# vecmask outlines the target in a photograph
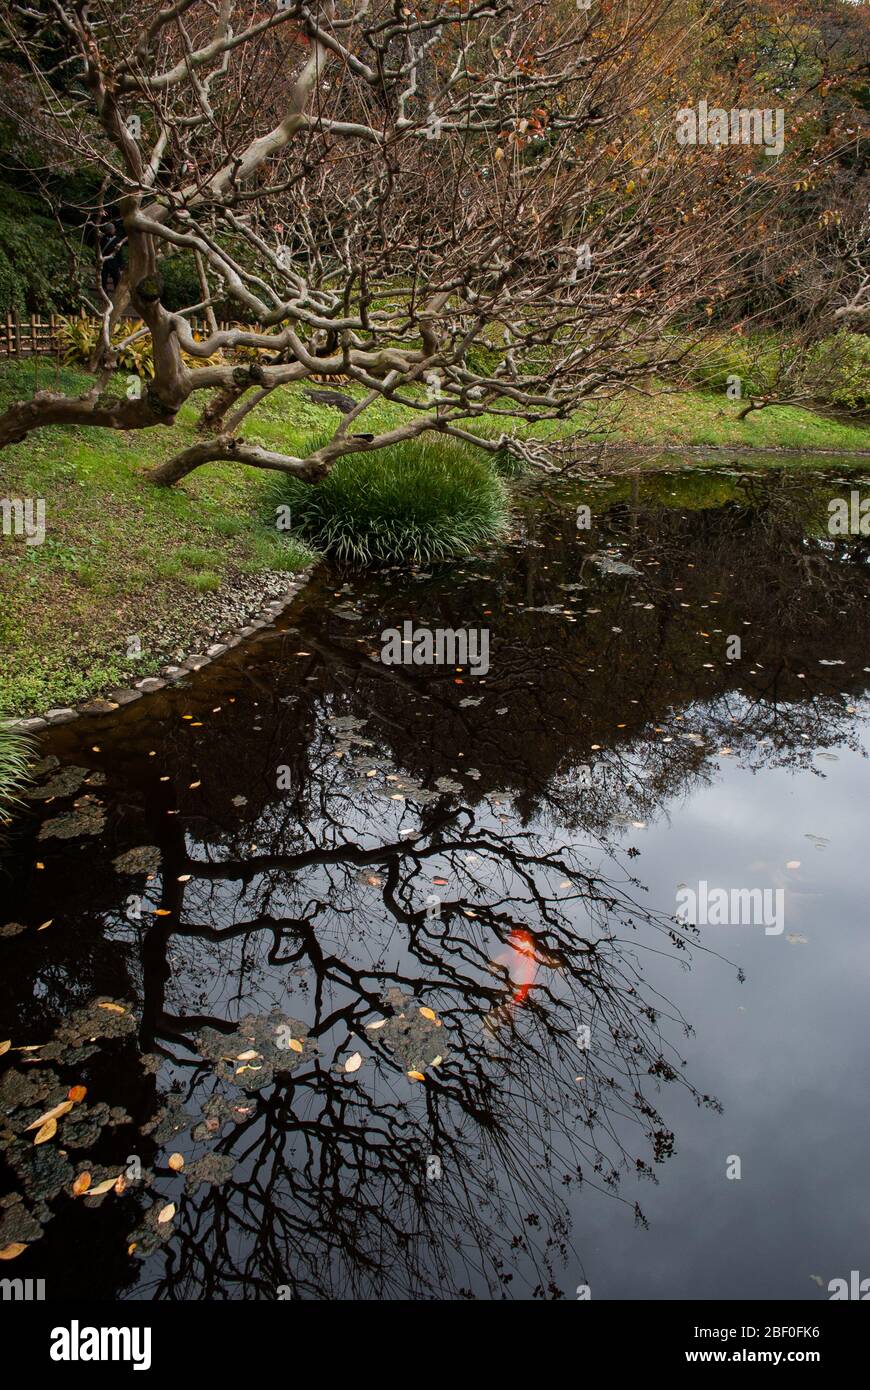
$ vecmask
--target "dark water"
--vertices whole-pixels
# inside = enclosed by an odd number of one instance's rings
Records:
[[[0,1179],[17,1198],[0,1207],[0,1241],[31,1245],[4,1273],[46,1278],[48,1297],[141,1298],[521,1297],[666,1298],[828,1298],[828,1280],[870,1270],[868,1012],[868,542],[827,537],[825,504],[854,483],[723,471],[560,490],[522,503],[512,544],[453,573],[351,577],[322,572],[284,622],[181,687],[52,734],[42,784],[50,792],[14,825],[2,885],[0,936],[0,1037],[13,1043],[0,1062]],[[490,672],[378,663],[382,630],[409,621],[434,628],[488,628]],[[784,931],[676,921],[677,885],[784,890]],[[40,1145],[27,1128],[77,1085],[88,1091]],[[94,1188],[124,1173],[124,1191],[71,1195],[84,1172]],[[592,506],[592,530],[576,528],[579,503]]]

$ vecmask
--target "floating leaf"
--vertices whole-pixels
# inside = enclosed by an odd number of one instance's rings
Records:
[[[374,1021],[366,1025],[367,1030],[372,1031],[380,1029],[384,1027],[388,1020],[386,1018]]]
[[[0,1260],[12,1260],[21,1254],[27,1248],[26,1244],[18,1242],[13,1242],[0,1249]]]
[[[171,1155],[168,1160],[168,1165],[174,1172],[180,1172],[184,1166],[184,1158],[182,1154],[176,1152]]]
[[[432,1021],[437,1021],[437,1016],[431,1008],[423,1006],[418,1010],[421,1016]]]
[[[164,1224],[172,1220],[176,1213],[176,1207],[174,1203],[170,1203],[162,1208],[157,1218],[158,1223]]]
[[[10,1050],[11,1046],[11,1040],[5,1040],[0,1043],[0,1056],[4,1055],[4,1054]]]
[[[101,1196],[113,1189],[119,1175],[115,1175],[90,1188],[88,1196]]]
[[[112,1002],[102,1002],[97,1006],[104,1010],[116,1013],[123,1014],[127,1011],[121,1006]]]
[[[48,1141],[56,1134],[57,1128],[56,1119],[52,1118],[45,1122],[37,1132],[34,1138],[34,1144],[38,1145]]]
[[[363,1058],[359,1052],[355,1052],[346,1060],[344,1069],[346,1074],[352,1074],[359,1070],[363,1063]]]
[[[249,1061],[261,1055],[255,1049],[252,1049],[237,1055],[236,1060],[243,1061]]]
[[[78,1103],[84,1100],[87,1094],[87,1088],[79,1084],[73,1086],[69,1089],[67,1098],[74,1103]]]
[[[69,1112],[72,1108],[73,1104],[72,1100],[66,1100],[47,1111],[26,1127],[24,1132],[28,1132],[33,1129],[37,1129]]]
[[[407,1072],[408,1079],[421,1082],[425,1080],[424,1074],[415,1070]]]

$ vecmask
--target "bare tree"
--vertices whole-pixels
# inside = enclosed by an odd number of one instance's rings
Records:
[[[92,219],[109,216],[124,230],[128,265],[114,289],[101,288],[102,337],[93,359],[94,386],[78,397],[43,390],[0,414],[0,448],[49,423],[129,430],[171,425],[194,392],[210,393],[200,422],[208,435],[152,472],[155,482],[169,485],[209,460],[229,459],[318,481],[336,459],[432,431],[534,457],[542,447],[517,438],[523,422],[564,421],[580,401],[624,390],[677,352],[667,326],[728,293],[729,278],[758,211],[743,179],[727,173],[722,151],[687,159],[675,146],[669,93],[675,49],[698,40],[674,15],[672,0],[643,0],[627,14],[516,0],[443,0],[428,11],[386,0],[276,0],[179,0],[175,3],[39,0],[10,6],[3,22],[6,44],[40,94],[42,137],[102,173],[102,194]],[[245,442],[239,427],[263,395],[288,384],[338,376],[362,388],[329,439],[301,458]],[[117,323],[132,307],[153,342],[154,378],[120,396],[111,378],[117,363]],[[195,265],[201,298],[178,313],[166,308],[160,266],[166,255],[187,256]],[[396,426],[373,435],[359,427],[366,408],[383,399],[407,408]],[[213,310],[230,303],[243,325],[220,331]],[[200,340],[189,320],[205,314],[209,330]],[[754,175],[753,189],[777,177],[766,168]]]

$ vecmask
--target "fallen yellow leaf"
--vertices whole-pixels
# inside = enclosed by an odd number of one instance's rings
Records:
[[[409,1079],[421,1082],[425,1080],[424,1074],[418,1071],[411,1070],[407,1074]]]
[[[12,1260],[22,1253],[28,1247],[24,1244],[19,1242],[13,1242],[0,1249],[0,1260]]]
[[[34,1144],[37,1145],[48,1141],[56,1134],[57,1128],[56,1120],[52,1118],[46,1121],[37,1132],[34,1138]]]
[[[67,1113],[72,1109],[73,1103],[71,1100],[66,1100],[47,1111],[36,1120],[26,1127],[24,1132],[28,1132],[33,1129],[37,1129],[44,1125],[49,1121],[58,1118]]]
[[[0,1056],[4,1055],[4,1054],[10,1050],[11,1046],[11,1040],[5,1040],[0,1043]]]
[[[121,1006],[112,1002],[102,1002],[98,1005],[101,1009],[121,1014],[125,1013],[127,1011]]]
[[[182,1170],[184,1166],[184,1159],[182,1154],[176,1152],[171,1155],[168,1160],[168,1166],[174,1171],[178,1172]]]
[[[425,1018],[430,1020],[435,1021],[437,1017],[434,1011],[428,1007],[421,1007],[419,1010],[420,1015]]]
[[[158,1223],[166,1223],[172,1220],[176,1212],[176,1207],[174,1203],[168,1203],[160,1212],[157,1219]]]
[[[114,1187],[117,1180],[117,1175],[105,1180],[90,1189],[88,1195],[95,1196],[99,1196],[103,1195],[109,1191]]]

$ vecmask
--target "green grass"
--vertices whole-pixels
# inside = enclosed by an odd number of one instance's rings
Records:
[[[21,539],[0,536],[0,706],[10,715],[25,715],[77,701],[153,672],[175,652],[188,626],[190,597],[231,585],[235,577],[277,570],[294,572],[312,559],[300,545],[276,544],[273,530],[264,523],[265,495],[272,478],[261,470],[225,464],[203,468],[174,490],[157,489],[146,480],[148,469],[198,438],[193,428],[200,401],[185,406],[176,429],[125,433],[94,429],[45,428],[0,453],[0,496],[46,499],[46,538],[43,545],[26,546]],[[0,367],[0,404],[31,395],[36,385],[80,392],[90,380],[75,369],[46,367],[26,361]],[[126,655],[131,634],[140,638],[143,655],[133,662]]]
[[[754,412],[741,422],[737,417],[746,402],[730,402],[724,394],[692,390],[673,392],[658,388],[648,395],[632,394],[613,406],[594,412],[588,408],[580,413],[600,439],[605,435],[604,424],[610,424],[609,437],[622,444],[708,446],[797,450],[809,449],[842,452],[870,450],[870,426],[829,419],[812,412],[791,406],[772,406]]]
[[[18,794],[28,779],[28,769],[33,757],[33,743],[26,735],[15,729],[11,728],[5,720],[0,720],[0,820],[18,804],[19,798]]]
[[[276,480],[272,502],[289,506],[292,531],[306,543],[346,564],[358,565],[409,563],[427,564],[467,555],[505,533],[508,519],[507,491],[487,456],[457,441],[425,438],[401,443],[377,452],[339,459],[321,485],[313,488],[289,476]],[[312,451],[322,440],[311,440]]]

